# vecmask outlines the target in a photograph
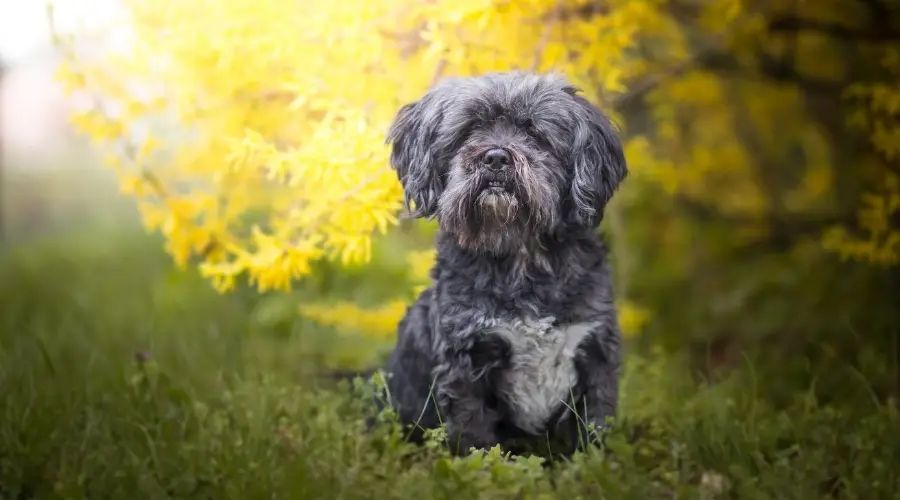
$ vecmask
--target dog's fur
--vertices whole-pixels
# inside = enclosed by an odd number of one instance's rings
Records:
[[[616,413],[620,364],[620,337],[606,249],[596,231],[608,201],[628,173],[621,143],[610,120],[561,76],[514,72],[442,80],[419,100],[401,107],[388,134],[391,166],[398,172],[412,215],[438,219],[437,262],[431,272],[433,283],[407,311],[399,326],[397,343],[387,362],[389,395],[402,422],[421,430],[446,424],[449,441],[460,454],[472,447],[490,447],[499,443],[505,451],[570,455],[591,436],[582,431],[589,423],[600,427]],[[509,161],[504,169],[493,173],[482,161],[487,150],[505,150]]]

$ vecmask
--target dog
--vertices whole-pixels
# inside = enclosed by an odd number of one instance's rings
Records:
[[[589,429],[600,429],[616,414],[620,373],[621,341],[606,246],[597,230],[606,206],[629,171],[615,124],[561,75],[512,71],[442,79],[416,101],[400,106],[387,134],[390,167],[399,175],[410,216],[437,219],[436,262],[430,273],[432,283],[407,310],[399,324],[396,344],[384,366],[390,403],[414,440],[422,440],[424,430],[446,425],[447,439],[456,454],[497,445],[512,454],[571,455],[597,437]]]

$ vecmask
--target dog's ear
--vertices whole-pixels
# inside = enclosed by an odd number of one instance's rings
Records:
[[[571,162],[573,173],[571,188],[574,216],[576,222],[594,228],[602,221],[604,208],[627,175],[628,171],[621,140],[616,128],[607,116],[580,94],[578,89],[569,86],[566,90],[576,102],[575,122],[573,133],[574,138],[571,150]]]
[[[443,181],[440,169],[440,152],[437,148],[437,143],[439,128],[443,119],[443,112],[432,93],[428,93],[419,100],[403,105],[398,111],[387,135],[387,143],[391,145],[390,162],[392,168],[396,170],[399,179],[404,189],[405,202],[413,217],[431,217],[436,213],[438,198],[443,188]]]

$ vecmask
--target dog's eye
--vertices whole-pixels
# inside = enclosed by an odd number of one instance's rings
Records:
[[[530,136],[536,139],[540,139],[539,134],[535,124],[533,120],[527,119],[522,122],[521,125],[522,129]]]

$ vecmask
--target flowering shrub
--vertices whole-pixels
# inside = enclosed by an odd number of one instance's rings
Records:
[[[93,95],[95,106],[72,114],[72,123],[108,152],[107,163],[117,172],[123,191],[135,199],[147,228],[164,234],[167,250],[179,265],[195,264],[223,293],[244,277],[261,290],[290,290],[292,282],[310,274],[312,263],[323,258],[355,265],[369,261],[373,239],[397,225],[403,192],[388,165],[384,134],[398,107],[422,94],[439,77],[519,68],[564,73],[623,125],[632,177],[615,204],[645,211],[625,228],[615,206],[608,216],[625,285],[640,258],[620,249],[635,243],[662,251],[676,275],[696,242],[689,222],[698,210],[735,221],[728,245],[751,244],[774,235],[773,217],[800,218],[834,209],[841,185],[839,171],[857,168],[837,162],[832,137],[805,99],[813,91],[848,92],[852,122],[871,135],[872,153],[865,160],[867,194],[856,221],[826,219],[815,232],[828,249],[859,260],[896,265],[900,251],[896,216],[900,210],[900,183],[896,172],[900,94],[896,78],[886,84],[854,81],[854,74],[833,52],[834,23],[858,23],[845,32],[867,34],[863,17],[850,17],[840,5],[798,6],[788,19],[782,6],[730,0],[697,3],[660,0],[437,0],[423,3],[388,0],[129,0],[123,25],[132,28],[124,48],[97,57],[80,49],[78,41],[59,33],[58,40],[67,57],[57,76],[70,92]],[[383,320],[348,313],[347,305],[305,307],[307,313],[321,320],[354,317],[383,334],[403,311],[399,302],[379,310]],[[861,57],[880,62],[886,75],[900,72],[900,51],[889,41],[871,37]],[[145,123],[163,116],[183,130],[177,141],[154,132]],[[636,332],[648,318],[649,311],[624,304],[623,323]],[[773,171],[792,165],[797,182],[775,181]],[[787,37],[795,37],[793,64],[772,65],[773,58],[789,56]],[[418,255],[417,275],[429,265]]]

